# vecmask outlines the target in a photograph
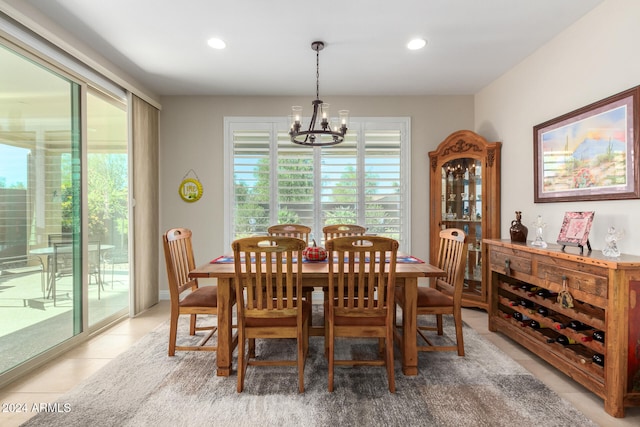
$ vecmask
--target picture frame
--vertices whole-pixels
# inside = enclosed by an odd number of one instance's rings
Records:
[[[553,202],[634,199],[640,198],[640,181],[639,162],[640,146],[639,139],[640,133],[638,116],[640,112],[640,85],[535,126],[533,130],[534,136],[534,203]]]
[[[579,247],[582,254],[584,246],[588,247],[589,252],[591,252],[591,248],[588,237],[595,213],[593,210],[589,212],[566,212],[564,217],[559,235],[557,241],[558,244],[563,245],[563,251],[565,246],[575,246]]]

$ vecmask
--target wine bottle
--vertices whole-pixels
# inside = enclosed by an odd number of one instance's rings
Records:
[[[589,335],[582,335],[580,338],[581,341],[584,342],[589,342],[593,340],[593,337]]]
[[[527,294],[527,296],[531,297],[534,296],[538,289],[540,289],[539,287],[528,284],[523,284],[520,289]]]
[[[539,322],[535,320],[531,320],[531,323],[528,325],[534,329],[538,329],[547,328],[547,326],[545,325],[540,324]]]
[[[599,342],[604,343],[605,339],[605,332],[600,330],[595,330],[592,335],[593,339],[594,340]]]
[[[581,331],[586,330],[593,329],[592,327],[581,322],[576,320],[572,320],[565,326],[576,331]]]
[[[546,307],[540,306],[537,311],[541,316],[546,317],[549,315],[549,311]]]
[[[592,357],[592,361],[596,364],[600,366],[604,367],[605,356],[604,355],[599,353],[595,353]]]
[[[516,311],[512,315],[514,319],[521,322],[531,320],[529,317],[521,313]]]
[[[524,327],[528,326],[531,322],[532,320],[527,316],[519,312],[514,312],[513,314],[513,318],[517,321],[519,322],[520,326]]]
[[[541,288],[537,290],[536,295],[543,298],[557,298],[558,293],[552,292],[544,288]]]
[[[555,322],[555,328],[559,330],[564,329],[567,327],[568,323]]]
[[[530,300],[526,299],[520,299],[519,304],[521,306],[527,308],[532,308],[534,307],[534,303]]]
[[[567,337],[563,335],[560,335],[556,338],[556,342],[562,345],[566,346],[572,344],[576,344],[576,342],[574,339]]]

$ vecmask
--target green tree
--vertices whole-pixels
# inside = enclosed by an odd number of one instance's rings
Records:
[[[88,159],[88,195],[87,193],[89,235],[90,239],[108,240],[112,234],[126,234],[128,227],[128,199],[128,170],[126,154],[89,154]]]

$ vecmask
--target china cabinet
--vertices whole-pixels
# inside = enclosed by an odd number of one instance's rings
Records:
[[[465,272],[463,305],[468,307],[472,306],[487,309],[488,305],[486,280],[482,278],[481,242],[483,238],[500,238],[500,160],[501,142],[490,143],[480,135],[468,130],[461,130],[451,134],[440,144],[436,150],[429,153],[430,169],[430,263],[436,264],[439,240],[439,231],[448,228],[460,228],[467,234],[468,256]]]

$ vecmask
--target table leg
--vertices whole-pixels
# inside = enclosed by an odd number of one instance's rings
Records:
[[[418,362],[417,339],[416,329],[417,323],[417,277],[404,278],[404,298],[405,302],[402,315],[402,331],[403,335],[402,344],[402,370],[404,375],[411,376],[418,374]]]
[[[231,305],[233,289],[231,285],[231,279],[225,278],[218,278],[218,309],[217,320],[218,324],[217,363],[217,376],[230,376],[231,371],[233,343],[232,342],[233,338],[232,329],[232,305]]]

